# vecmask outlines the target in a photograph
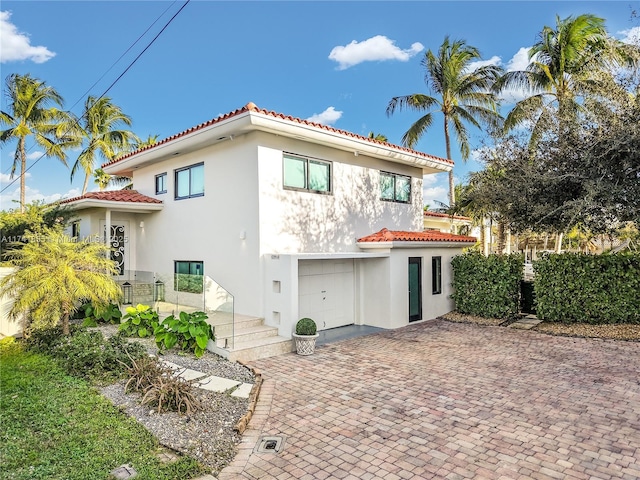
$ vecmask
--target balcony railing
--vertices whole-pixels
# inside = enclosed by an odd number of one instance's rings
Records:
[[[213,326],[218,346],[225,348],[234,348],[234,296],[209,276],[140,271],[125,270],[123,275],[116,277],[123,291],[123,305],[130,305],[144,304],[152,306],[158,313],[161,319],[171,315],[178,315],[183,311],[187,312],[204,311],[208,316],[208,322]]]

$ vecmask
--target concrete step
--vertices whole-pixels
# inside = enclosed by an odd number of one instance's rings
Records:
[[[278,336],[273,336],[265,338],[243,342],[236,342],[233,349],[228,350],[229,354],[228,358],[231,362],[240,360],[246,362],[280,355],[295,351],[295,346],[293,340]]]
[[[224,345],[226,339],[230,344],[232,335],[235,342],[239,342],[242,343],[269,337],[274,337],[278,335],[278,329],[267,325],[260,325],[249,327],[244,326],[240,327],[236,325],[235,331],[231,332],[231,325],[225,325],[225,328],[216,327],[216,343],[219,345]]]
[[[235,324],[231,325],[231,315],[225,315],[214,315],[210,322],[215,328],[216,341],[208,344],[208,349],[232,361],[240,360],[245,361],[250,361],[291,352],[295,348],[292,340],[278,336],[277,328],[264,325],[264,318],[235,314]]]

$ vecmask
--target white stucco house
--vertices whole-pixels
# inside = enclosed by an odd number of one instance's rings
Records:
[[[464,230],[471,230],[472,224],[472,219],[465,216],[455,215],[425,210],[423,213],[423,226],[425,230],[438,230],[443,232],[458,233]]]
[[[422,176],[451,170],[450,161],[410,149],[249,105],[194,127],[102,166],[108,174],[131,176],[134,190],[95,192],[63,201],[78,213],[71,232],[74,236],[103,238],[106,230],[121,268],[120,280],[136,297],[137,282],[159,289],[151,294],[159,309],[188,305],[208,311],[216,328],[217,346],[225,356],[251,359],[268,353],[246,353],[250,347],[259,348],[259,342],[279,343],[282,352],[290,348],[290,338],[299,317],[313,317],[321,330],[353,324],[394,328],[452,311],[450,258],[475,242],[475,238],[434,231],[423,231]],[[204,291],[179,286],[179,274],[189,274],[204,279]],[[261,331],[268,331],[271,340],[260,340]]]

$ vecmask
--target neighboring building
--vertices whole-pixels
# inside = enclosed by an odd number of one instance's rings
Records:
[[[290,339],[297,319],[306,316],[313,318],[322,330],[356,323],[394,329],[415,320],[430,319],[452,310],[450,258],[475,242],[475,238],[422,231],[422,175],[449,171],[453,164],[448,160],[326,126],[265,110],[250,104],[102,166],[108,174],[132,176],[134,191],[93,192],[63,202],[76,210],[79,216],[72,228],[77,237],[102,236],[107,230],[121,268],[120,280],[126,287],[157,302],[156,307],[191,305],[213,313],[232,313],[233,326],[223,335],[223,327],[216,327],[218,345],[234,351],[250,345],[249,338],[241,339],[239,331],[257,330],[259,325],[240,327],[240,322],[255,316],[285,339]],[[181,278],[204,278],[205,288],[180,287]],[[263,352],[244,356],[253,359]],[[151,285],[146,290],[136,283]]]
[[[452,233],[466,233],[471,230],[472,223],[472,219],[468,217],[436,212],[430,211],[424,211],[423,214],[424,230],[435,230]]]

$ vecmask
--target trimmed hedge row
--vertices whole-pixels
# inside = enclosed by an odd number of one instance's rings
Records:
[[[492,255],[488,257],[476,252],[472,252],[457,256],[452,259],[454,292],[452,297],[455,301],[457,312],[491,318],[513,318],[519,313],[520,283],[523,276],[524,258],[522,254],[500,255]]]
[[[574,323],[579,322],[597,324],[631,323],[640,324],[640,254],[629,254],[595,255],[566,253],[548,255],[534,263],[536,308],[538,318],[553,322]]]

